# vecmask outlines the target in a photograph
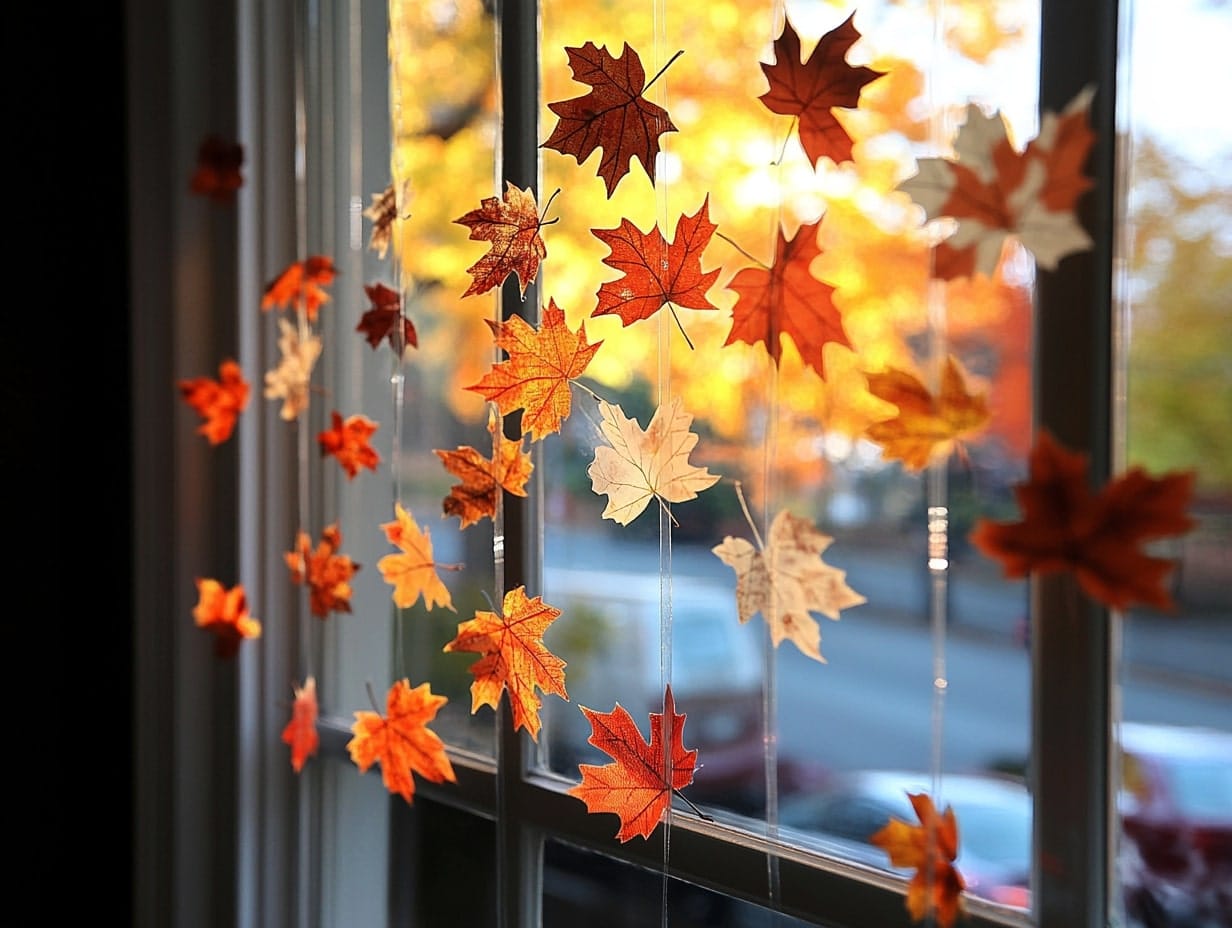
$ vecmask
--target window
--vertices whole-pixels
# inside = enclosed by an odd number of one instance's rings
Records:
[[[1169,185],[1171,149],[1155,152],[1150,118],[1134,96],[1151,78],[1126,73],[1145,41],[1129,28],[1153,3],[1078,10],[1056,3],[655,4],[457,3],[306,4],[239,12],[234,33],[197,3],[130,25],[138,60],[171,36],[171,101],[148,82],[134,85],[135,387],[137,420],[172,424],[137,442],[137,558],[170,569],[143,573],[138,598],[138,909],[148,924],[463,925],[907,925],[902,878],[862,836],[921,788],[955,805],[963,835],[969,925],[1120,925],[1177,883],[1160,882],[1159,822],[1139,816],[1148,772],[1227,810],[1207,767],[1157,768],[1155,741],[1118,721],[1217,724],[1228,697],[1227,671],[1167,675],[1139,659],[1161,617],[1106,615],[1059,578],[1009,582],[965,540],[979,516],[1012,517],[1034,423],[1090,454],[1096,478],[1131,463],[1200,468],[1201,524],[1183,543],[1177,596],[1208,657],[1227,652],[1227,478],[1205,454],[1229,435],[1225,421],[1184,429],[1199,395],[1227,395],[1228,371],[1208,339],[1168,344],[1169,312],[1216,336],[1221,302],[1181,303],[1164,293],[1185,258],[1226,291],[1227,243],[1208,214],[1227,198],[1227,166],[1197,189]],[[937,149],[969,102],[1001,110],[1020,141],[1038,132],[1038,109],[1058,112],[1093,84],[1091,187],[1078,210],[1094,244],[1039,275],[1025,249],[1008,252],[998,286],[955,288],[921,304],[910,264],[878,277],[877,238],[914,221],[887,176]],[[505,493],[501,511],[466,526],[441,510],[452,483],[436,451],[486,446],[488,406],[471,390],[498,357],[487,322],[522,314],[534,324],[550,298],[599,346],[561,430],[526,444],[535,464],[526,499]],[[627,707],[644,734],[669,682],[702,766],[649,840],[614,841],[617,822],[568,794],[580,763],[602,763],[579,708]],[[896,76],[849,130],[867,143],[859,170],[808,165],[791,120],[757,101],[784,12],[808,48],[853,11],[861,39],[851,59]],[[674,122],[653,187],[639,162],[606,187],[594,164],[545,147],[557,102],[587,92],[571,75],[564,49],[592,41],[615,54],[627,40]],[[771,647],[762,618],[738,622],[734,570],[712,550],[727,537],[751,539],[787,509],[833,538],[823,555],[858,596],[821,629],[819,661],[790,639]],[[865,361],[933,372],[950,352],[992,392],[995,425],[942,465],[914,474],[861,438],[863,420],[887,413],[863,390]],[[776,237],[819,222],[823,262],[850,343],[819,350],[825,381],[791,346],[776,365],[762,345],[730,339],[734,274],[772,259]],[[565,661],[569,701],[544,693],[540,736],[514,729],[509,706],[471,708],[472,656],[443,650],[461,623],[519,585],[563,611],[544,641]],[[691,499],[615,525],[587,470],[602,439],[597,395],[643,426],[666,397],[681,397],[699,437],[690,462],[723,478]],[[704,208],[717,226],[700,266],[719,269],[708,309],[677,308],[629,322],[591,314],[597,289],[618,276],[595,229],[657,226],[667,238]],[[385,689],[402,677],[449,697],[432,726],[449,745],[456,783],[416,782],[413,804],[384,789],[378,767],[361,776],[346,752],[354,710],[383,707]],[[331,254],[339,271],[318,321],[324,348],[307,419],[287,424],[258,384],[278,359],[276,314],[259,311],[261,289],[291,260]],[[485,246],[455,220],[507,185],[535,189],[548,255],[523,296],[517,283],[462,297]],[[394,608],[378,571],[396,499],[429,531],[455,609]],[[206,449],[167,386],[234,353],[246,362],[255,392],[230,444]],[[202,572],[244,580],[265,630],[229,664],[216,661],[196,628],[169,628],[167,615],[186,615]],[[359,565],[349,614],[311,616],[282,559],[300,528],[315,536],[333,522]],[[186,176],[199,137],[212,130],[244,140],[246,186],[229,211],[193,198],[150,166],[160,156]],[[332,409],[380,421],[381,468],[348,478],[312,444]],[[279,739],[295,685],[311,673],[321,689],[321,750],[297,776]],[[356,331],[374,282],[399,290],[417,334],[405,358]],[[378,255],[366,209],[391,184],[405,207],[400,246]],[[1163,383],[1182,366],[1205,379],[1162,406]],[[1227,29],[1228,11],[1192,14]],[[1207,839],[1168,835],[1182,852]]]

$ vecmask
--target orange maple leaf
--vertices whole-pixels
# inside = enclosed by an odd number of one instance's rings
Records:
[[[304,310],[310,323],[316,320],[320,306],[331,298],[323,288],[333,282],[337,271],[330,257],[315,255],[304,260],[292,263],[266,286],[261,303],[262,310],[292,308]]]
[[[871,424],[866,430],[868,437],[881,444],[885,458],[901,460],[907,470],[920,472],[932,461],[944,458],[956,447],[961,456],[965,453],[961,441],[978,431],[989,421],[990,415],[983,393],[973,394],[968,391],[965,377],[959,362],[952,356],[948,356],[943,370],[939,393],[935,397],[920,380],[909,372],[892,367],[881,373],[866,373],[870,393],[898,407],[898,413],[892,418]]]
[[[471,685],[473,715],[482,704],[497,709],[502,692],[508,692],[515,730],[524,727],[536,742],[541,725],[539,711],[542,702],[534,690],[555,694],[568,701],[564,670],[566,663],[548,650],[542,639],[547,627],[561,615],[561,611],[547,604],[538,596],[528,599],[522,585],[505,594],[501,614],[477,610],[473,619],[459,623],[456,636],[444,646],[444,652],[467,651],[483,655],[469,668],[475,679]]]
[[[195,582],[199,593],[199,600],[192,613],[197,626],[213,632],[217,636],[215,644],[216,652],[220,657],[233,657],[237,652],[241,640],[257,638],[261,635],[261,623],[249,614],[244,587],[240,584],[228,589],[214,579],[197,578]]]
[[[499,324],[485,319],[495,335],[495,345],[508,353],[509,360],[497,363],[479,382],[466,388],[494,402],[502,415],[518,409],[524,409],[521,425],[523,434],[533,442],[560,430],[562,422],[571,412],[570,382],[583,374],[602,342],[587,343],[584,321],[576,333],[568,329],[563,311],[550,299],[549,305],[544,309],[538,331],[522,318],[514,316]]]
[[[1163,582],[1175,562],[1147,554],[1139,548],[1144,542],[1185,533],[1196,523],[1186,512],[1196,476],[1193,471],[1174,471],[1154,479],[1138,466],[1109,481],[1097,494],[1088,485],[1088,456],[1062,447],[1047,431],[1040,431],[1029,457],[1029,480],[1016,485],[1015,492],[1023,518],[1016,522],[995,522],[981,517],[968,538],[984,555],[1001,562],[1007,577],[1025,577],[1033,571],[1044,573],[1071,571],[1086,594],[1112,608],[1124,609],[1137,602],[1169,611],[1176,607]]]
[[[233,432],[238,416],[247,406],[250,394],[250,386],[243,376],[239,366],[233,359],[227,359],[219,364],[219,376],[217,380],[206,377],[181,380],[178,384],[182,397],[205,421],[197,429],[198,434],[204,435],[212,446],[227,440]]]
[[[760,63],[770,88],[759,98],[769,110],[777,114],[796,116],[800,141],[811,164],[816,165],[822,157],[829,157],[836,164],[852,160],[852,139],[832,112],[834,108],[854,108],[858,105],[861,88],[883,74],[868,67],[853,67],[846,62],[846,53],[861,36],[853,25],[854,11],[844,22],[821,37],[807,60],[802,63],[800,39],[786,16],[783,31],[773,44],[775,63]]]
[[[582,800],[590,813],[605,812],[619,815],[621,826],[616,837],[623,843],[638,835],[648,839],[670,805],[671,793],[691,784],[696,766],[697,749],[685,750],[681,733],[687,715],[676,712],[670,683],[665,690],[664,713],[649,713],[651,737],[646,743],[628,711],[617,702],[613,711],[606,713],[579,706],[593,729],[588,742],[611,756],[615,762],[604,765],[579,764],[582,782],[569,789],[568,794]],[[670,746],[670,768],[667,753]]]
[[[444,695],[433,695],[429,682],[412,688],[406,678],[394,683],[388,692],[385,717],[374,711],[357,710],[351,729],[353,736],[347,744],[349,755],[362,773],[366,773],[373,763],[380,763],[383,783],[390,792],[402,796],[408,803],[412,803],[415,787],[413,774],[418,774],[433,783],[456,782],[456,777],[440,737],[426,726],[448,700]]]
[[[958,834],[956,817],[950,805],[939,816],[929,795],[907,793],[920,823],[916,826],[895,817],[870,837],[870,842],[886,850],[892,866],[916,869],[908,885],[906,905],[912,919],[919,922],[932,915],[940,928],[951,928],[963,906],[962,894],[966,882],[953,864],[958,852]]]
[[[300,773],[309,757],[317,752],[319,745],[319,737],[317,729],[318,705],[315,680],[313,676],[307,676],[303,687],[293,686],[295,696],[291,718],[283,729],[281,737],[283,742],[290,746],[292,766],[296,773]]]
[[[511,273],[516,273],[522,296],[537,274],[540,264],[546,257],[546,248],[540,233],[543,222],[538,214],[534,192],[530,186],[523,191],[507,180],[503,199],[494,196],[482,199],[480,208],[468,212],[454,221],[470,228],[470,240],[485,240],[491,242],[490,250],[466,271],[474,279],[462,297],[486,292],[500,286]]]
[[[318,441],[322,455],[334,455],[350,479],[354,478],[362,466],[375,471],[380,461],[379,453],[370,446],[369,438],[379,428],[379,424],[361,414],[352,415],[344,420],[337,410],[331,412],[332,428],[319,432]]]
[[[739,295],[732,312],[732,327],[724,346],[740,340],[749,344],[763,343],[777,365],[781,356],[781,338],[789,336],[795,344],[803,361],[825,379],[823,348],[829,342],[851,348],[840,314],[832,299],[835,288],[822,282],[809,271],[812,260],[821,254],[817,239],[820,221],[801,225],[794,237],[788,241],[780,227],[774,263],[771,268],[747,267],[738,271],[726,286]]]
[[[598,147],[603,150],[597,173],[604,179],[609,199],[619,182],[629,172],[632,156],[638,158],[653,184],[660,137],[664,132],[677,131],[666,110],[644,98],[645,72],[638,53],[625,42],[620,58],[614,58],[606,49],[588,41],[583,47],[565,47],[574,79],[593,88],[583,97],[549,103],[548,108],[558,116],[558,122],[543,146],[575,157],[581,166]]]
[[[198,149],[197,163],[190,181],[190,191],[218,202],[234,202],[236,192],[244,185],[241,170],[244,158],[244,150],[241,144],[227,141],[217,135],[209,135],[201,143]]]
[[[311,540],[306,532],[298,532],[295,549],[284,556],[294,584],[307,583],[310,591],[310,606],[313,614],[324,619],[332,612],[352,612],[350,600],[352,591],[349,581],[361,567],[348,556],[337,554],[342,538],[339,526],[335,523],[323,529],[321,539],[315,551],[311,551]]]
[[[824,562],[821,555],[834,540],[808,521],[784,509],[771,522],[768,544],[762,547],[760,537],[757,547],[745,539],[729,535],[711,551],[735,571],[737,578],[736,598],[739,622],[746,623],[759,612],[768,626],[772,643],[776,648],[785,640],[790,640],[805,655],[822,663],[826,662],[820,651],[821,634],[818,622],[810,613],[818,612],[835,621],[839,620],[841,610],[866,603],[866,598],[847,585],[845,571]]]
[[[392,239],[393,226],[397,216],[397,199],[394,186],[392,182],[382,191],[371,195],[371,203],[361,214],[372,221],[373,225],[370,235],[369,249],[377,252],[380,258],[385,258]]]
[[[422,594],[425,608],[430,610],[439,605],[454,611],[451,595],[437,574],[438,569],[458,570],[458,565],[439,565],[434,561],[429,529],[421,530],[411,514],[399,503],[395,503],[395,521],[380,524],[389,542],[399,548],[401,553],[386,555],[379,560],[377,566],[385,581],[394,586],[392,597],[395,604],[401,608],[410,608]]]
[[[398,292],[379,283],[363,286],[370,301],[370,307],[362,316],[356,330],[364,334],[371,347],[375,350],[383,339],[387,339],[396,356],[405,352],[406,348],[418,346],[417,333],[412,321],[402,314],[401,298]]]
[[[701,257],[717,226],[708,219],[708,194],[694,216],[682,215],[678,218],[673,242],[668,246],[656,224],[649,233],[642,233],[629,219],[623,219],[616,229],[591,229],[592,233],[612,250],[602,262],[624,273],[622,277],[602,284],[597,295],[599,301],[591,316],[617,314],[625,326],[649,317],[669,302],[683,308],[718,310],[705,294],[718,277],[719,269],[702,272]]]
[[[461,479],[461,483],[454,485],[443,501],[444,516],[458,516],[463,529],[483,519],[495,517],[499,488],[525,498],[525,486],[534,468],[530,453],[524,450],[522,440],[507,439],[500,433],[498,420],[494,412],[490,412],[488,428],[493,437],[494,448],[492,458],[486,458],[472,446],[460,446],[454,451],[435,449],[434,453],[439,457],[448,472]]]

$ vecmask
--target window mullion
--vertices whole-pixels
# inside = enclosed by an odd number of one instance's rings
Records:
[[[539,21],[538,3],[525,0],[498,3],[496,13],[499,64],[501,133],[497,193],[503,190],[506,181],[522,188],[540,188],[538,147],[539,95],[538,65]],[[498,735],[497,750],[498,918],[503,928],[533,928],[540,923],[541,841],[519,818],[529,746],[526,734],[515,728],[508,700],[503,699],[497,714]],[[533,593],[538,590],[540,521],[537,516],[537,494],[524,498],[505,493],[502,505],[502,538],[495,542],[500,585],[505,590],[525,585]],[[516,280],[510,277],[501,290],[501,317],[523,316],[532,324],[538,321],[539,281],[530,282],[523,295]],[[506,416],[505,435],[515,438],[521,434],[520,419]]]
[[[1032,789],[1034,794],[1033,907],[1039,928],[1107,924],[1110,871],[1110,790],[1112,655],[1109,612],[1080,594],[1071,575],[1040,577],[1032,583]],[[1045,429],[1067,447],[1090,455],[1092,482],[1103,483],[1111,470],[1111,349],[1113,237],[1115,201],[1117,2],[1074,4],[1065,0],[1042,0],[1041,13],[1040,108],[1057,114],[1088,84],[1096,88],[1089,115],[1095,140],[1088,166],[1094,185],[1079,203],[1079,217],[1095,242],[1092,250],[1072,256],[1038,279],[1035,388],[1036,430]]]

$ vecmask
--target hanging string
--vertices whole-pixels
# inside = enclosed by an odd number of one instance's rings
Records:
[[[932,655],[931,746],[929,766],[933,801],[939,809],[943,770],[943,737],[945,700],[948,684],[946,665],[949,560],[948,475],[948,457],[931,462],[926,474],[927,522],[927,562],[929,581],[929,613]],[[927,303],[929,342],[929,380],[933,395],[937,395],[947,352],[945,282],[933,278],[936,251],[934,244],[929,250]],[[932,59],[928,84],[928,100],[930,119],[929,140],[932,156],[943,157],[948,140],[946,121],[936,86],[944,51],[945,0],[932,0],[933,29],[931,53]],[[929,844],[938,841],[935,822],[929,821]],[[930,867],[927,879],[933,880],[935,875]],[[926,891],[931,895],[933,891],[931,884]]]
[[[777,653],[767,632],[761,636],[763,669],[762,719],[763,729],[763,769],[766,800],[765,816],[767,839],[776,843],[779,835],[778,739],[777,720],[778,716]],[[765,405],[766,409],[762,451],[762,496],[760,510],[760,538],[768,538],[773,508],[772,503],[777,497],[776,469],[779,404],[779,371],[777,362],[767,353],[765,363],[767,367]],[[769,230],[769,250],[771,268],[777,258],[778,240],[784,222],[783,195],[786,184],[783,156],[775,164],[779,194]],[[767,853],[766,858],[767,893],[773,920],[777,924],[781,892],[779,858],[776,853]],[[784,0],[775,0],[771,21],[770,45],[785,26],[786,12]],[[779,279],[771,275],[773,291],[769,300],[772,314],[779,308],[782,297]],[[771,584],[769,608],[771,614],[778,614],[777,589]],[[773,318],[767,334],[767,348],[775,330]]]
[[[660,643],[660,693],[664,695],[671,679],[672,652],[672,517],[669,508],[660,505],[659,512]],[[671,314],[658,313],[658,402],[661,406],[671,401],[671,350],[674,328]],[[667,133],[660,137],[660,151],[655,168],[658,224],[661,229],[669,228],[669,183],[667,167]],[[653,0],[653,58],[656,74],[663,66],[668,53],[666,0]],[[669,921],[669,875],[672,810],[670,801],[665,814],[662,862],[661,925],[667,928]],[[663,768],[664,782],[670,786],[672,766],[672,737],[668,737],[675,720],[668,718],[665,699],[660,710],[663,714],[664,745]],[[654,84],[655,103],[668,112],[668,76],[665,72]]]

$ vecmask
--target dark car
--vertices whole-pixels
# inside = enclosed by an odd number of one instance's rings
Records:
[[[1008,777],[979,774],[945,774],[936,798],[938,807],[953,806],[957,822],[960,847],[955,866],[965,879],[968,894],[1023,909],[1030,905],[1029,881],[1032,821],[1032,797],[1021,781]],[[884,849],[871,843],[870,837],[894,818],[919,824],[907,793],[934,793],[928,773],[888,770],[865,770],[835,774],[823,789],[786,798],[780,806],[780,824],[823,838],[820,849],[859,863],[907,875],[911,872],[892,867]]]
[[[1123,759],[1119,805],[1122,836],[1118,859],[1126,919],[1134,928],[1232,928],[1232,731],[1125,722],[1120,725],[1120,743]]]

